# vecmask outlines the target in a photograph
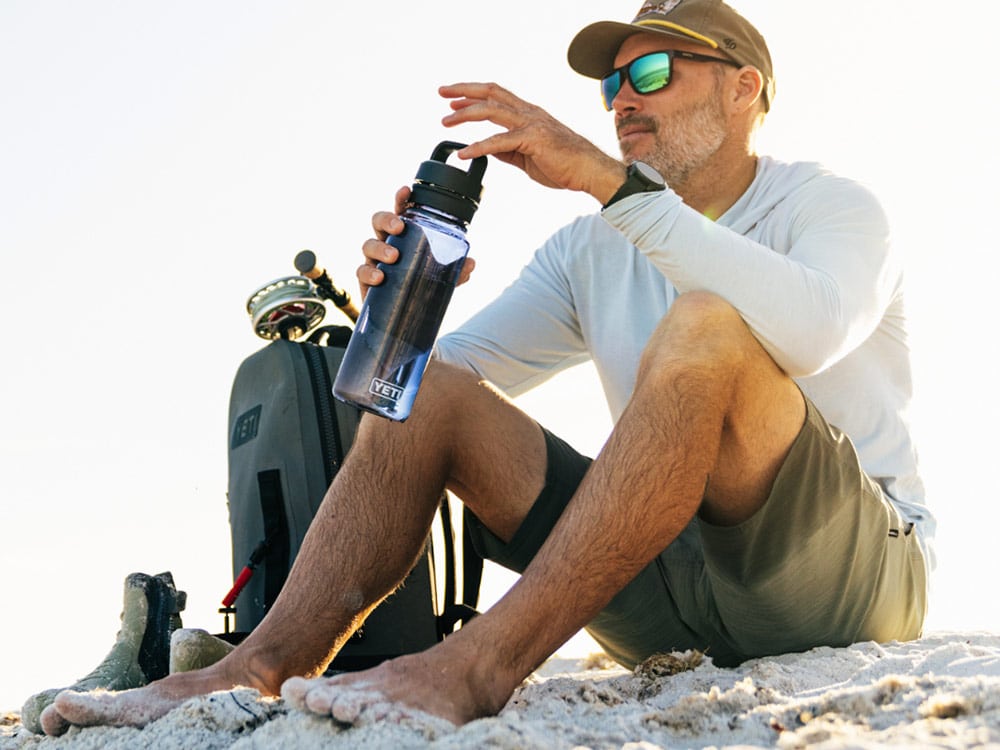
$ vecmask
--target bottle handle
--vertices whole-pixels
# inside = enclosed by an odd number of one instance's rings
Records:
[[[466,147],[467,144],[451,141],[443,141],[436,146],[431,156],[431,161],[445,163],[450,155],[456,151]],[[487,157],[481,156],[473,159],[467,172],[467,174],[478,182],[482,182],[488,162]]]

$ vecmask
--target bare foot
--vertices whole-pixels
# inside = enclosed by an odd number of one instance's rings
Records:
[[[444,719],[458,726],[477,718],[497,713],[505,704],[517,682],[508,689],[497,685],[501,682],[489,676],[481,680],[476,673],[477,660],[461,659],[442,642],[425,652],[399,657],[362,672],[340,674],[333,677],[309,679],[294,677],[285,681],[281,690],[282,697],[296,709],[330,717],[342,723],[357,725],[386,720],[396,720],[422,712]]]
[[[48,735],[62,735],[72,726],[95,726],[100,725],[141,727],[161,717],[190,698],[234,686],[231,680],[221,676],[210,668],[170,676],[140,688],[117,692],[98,690],[87,692],[62,691],[41,715],[40,720],[43,731]]]

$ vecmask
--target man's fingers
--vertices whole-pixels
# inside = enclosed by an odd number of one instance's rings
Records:
[[[395,212],[381,211],[373,215],[372,222],[372,226],[378,239],[384,241],[388,236],[398,234],[402,232],[404,225],[402,221]]]
[[[458,280],[455,285],[460,285],[466,283],[469,279],[474,269],[476,264],[474,259],[470,257],[467,257],[464,263]]]
[[[394,263],[398,260],[399,254],[398,250],[379,239],[372,238],[365,241],[362,246],[362,252],[366,259],[365,263],[357,268],[356,275],[360,286],[362,301],[366,296],[369,287],[381,284],[384,279],[384,273],[375,266],[379,262]],[[387,212],[383,213],[391,219],[385,222],[386,230],[391,230],[395,234],[402,230],[404,224],[396,216]],[[377,228],[381,225],[379,219],[375,218],[372,224],[383,237],[387,236]],[[397,230],[394,222],[398,222],[398,230]]]
[[[394,198],[394,211],[380,211],[375,213],[372,218],[372,226],[378,239],[384,241],[390,235],[396,235],[403,231],[404,225],[399,216],[404,210],[410,198],[411,190],[409,186],[403,186],[396,191]]]
[[[531,150],[531,145],[524,133],[520,131],[508,130],[490,136],[470,144],[467,148],[459,152],[463,158],[474,158],[485,155],[495,155],[499,157],[504,154],[521,153],[528,155]]]
[[[381,284],[384,279],[384,273],[373,265],[364,264],[358,267],[356,274],[359,284],[362,302],[367,295],[369,288]]]
[[[362,252],[366,259],[366,264],[373,265],[379,262],[394,263],[398,260],[399,254],[398,250],[394,247],[376,238],[372,238],[365,241],[362,246]]]
[[[402,214],[410,198],[411,192],[411,188],[408,186],[403,186],[395,193],[395,199],[394,210],[397,215]]]
[[[508,90],[495,83],[464,82],[446,85],[439,87],[439,96],[450,99],[492,100],[502,102],[522,101]]]
[[[379,286],[384,280],[385,274],[373,264],[366,263],[358,267],[356,274],[361,291],[362,299],[366,296],[369,288],[373,286]],[[471,257],[467,257],[463,265],[462,270],[458,279],[455,285],[461,285],[468,282],[475,268],[476,264],[475,260]]]
[[[452,126],[465,122],[482,121],[490,121],[501,126],[511,128],[523,125],[531,113],[538,108],[526,102],[505,89],[493,83],[483,84],[464,83],[440,87],[439,92],[442,97],[450,99],[449,105],[453,112],[442,119],[443,125]]]

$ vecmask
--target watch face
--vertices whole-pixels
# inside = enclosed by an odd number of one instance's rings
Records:
[[[606,208],[622,199],[635,194],[661,191],[666,188],[665,180],[653,167],[640,161],[635,161],[628,166],[626,180],[608,202],[603,206]]]
[[[665,181],[658,171],[644,162],[640,161],[635,161],[633,165],[635,169],[645,180],[654,185],[665,185]]]

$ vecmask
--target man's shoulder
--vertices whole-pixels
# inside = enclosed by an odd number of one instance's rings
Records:
[[[790,211],[796,214],[816,215],[833,219],[846,213],[858,218],[865,217],[869,220],[884,221],[884,211],[881,202],[873,188],[860,180],[837,173],[819,162],[783,162],[770,157],[761,157],[755,187],[758,193],[753,202],[769,204],[783,213]]]
[[[835,172],[820,162],[808,161],[784,161],[768,156],[761,156],[758,162],[757,181],[768,187],[787,193],[811,194],[828,192],[864,196],[877,201],[876,196],[871,188],[858,179]]]

